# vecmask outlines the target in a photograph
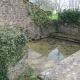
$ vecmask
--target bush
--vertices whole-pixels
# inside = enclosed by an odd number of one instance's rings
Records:
[[[28,4],[27,6],[28,14],[34,21],[37,26],[42,27],[47,27],[53,24],[52,23],[52,22],[50,18],[49,19],[49,15],[52,15],[52,11],[46,11],[46,12],[43,10],[34,5]]]
[[[36,25],[40,27],[41,26],[46,27],[51,25],[51,19],[50,19],[42,14],[39,13],[35,13],[35,17],[33,19]]]
[[[46,11],[44,12],[48,15],[46,16],[50,16],[51,18],[52,14],[52,11]]]
[[[26,52],[27,51],[26,46],[27,40],[25,36],[21,33],[14,29],[8,28],[6,29],[0,29],[0,80],[8,80],[7,73],[8,69],[8,65],[12,65],[10,64],[15,65],[16,62],[19,61]]]
[[[73,10],[69,9],[67,10],[63,10],[63,12],[59,12],[58,14],[59,20],[63,21],[61,22],[72,23],[78,23],[80,18],[80,11],[78,11],[78,9]]]

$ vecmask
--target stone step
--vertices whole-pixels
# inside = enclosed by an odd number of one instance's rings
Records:
[[[78,36],[71,35],[60,33],[52,33],[51,32],[50,37],[59,39],[69,41],[73,42],[80,43],[80,37]]]
[[[43,55],[36,52],[32,50],[29,50],[28,55],[28,59],[25,61],[29,64],[28,65],[34,69],[34,73],[37,75],[41,72],[49,68],[52,68],[54,66],[55,62],[54,61],[49,59],[45,56],[43,56]]]

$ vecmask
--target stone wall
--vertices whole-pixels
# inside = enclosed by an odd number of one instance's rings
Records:
[[[28,63],[25,63],[28,58],[28,54],[25,54],[22,59],[15,64],[15,66],[9,65],[8,70],[8,76],[9,80],[20,80],[21,77],[26,76],[26,77],[30,75],[29,74],[28,67],[29,69]]]
[[[72,35],[79,36],[80,36],[80,24],[70,24],[64,23],[66,24],[59,24],[58,28],[59,30],[59,32]]]
[[[30,2],[24,3],[23,0],[0,0],[0,27],[6,27],[4,28],[9,27],[13,27],[21,31],[26,34],[26,35],[29,40],[34,39],[39,39],[44,37],[48,37],[50,32],[52,31],[50,30],[55,31],[51,29],[51,30],[47,29],[49,28],[43,29],[42,28],[43,34],[38,26],[37,28],[36,26],[33,21],[34,20],[30,20],[32,19],[27,15],[28,11],[27,13],[27,8],[26,8],[28,3]]]
[[[0,27],[6,27],[4,28],[9,27],[13,27],[19,30],[24,33],[25,33],[25,34],[29,40],[36,39],[44,38],[49,36],[49,33],[56,32],[56,30],[54,26],[51,27],[50,25],[48,28],[42,28],[38,27],[35,25],[33,20],[31,20],[31,19],[28,15],[27,7],[29,6],[27,6],[29,2],[25,3],[24,4],[23,0],[0,0]],[[76,24],[59,24],[58,28],[59,30],[59,32],[73,35],[77,35],[80,36],[80,25],[78,24],[74,25]],[[31,4],[33,5],[32,2]]]
[[[24,32],[27,24],[26,23],[28,15],[27,17],[27,11],[25,6],[22,1],[24,0],[0,0],[0,27],[6,27],[4,28],[9,27],[13,27],[18,29],[22,29]]]

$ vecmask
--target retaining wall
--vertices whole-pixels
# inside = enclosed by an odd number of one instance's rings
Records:
[[[58,26],[59,32],[72,35],[80,36],[80,24],[76,24],[72,23],[73,24],[68,23],[70,24],[64,23],[66,24],[59,24]]]

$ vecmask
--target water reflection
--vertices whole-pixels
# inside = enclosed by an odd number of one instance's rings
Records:
[[[64,59],[65,57],[59,52],[59,48],[60,47],[56,48],[49,53],[48,58],[54,60],[56,62],[58,62]]]

